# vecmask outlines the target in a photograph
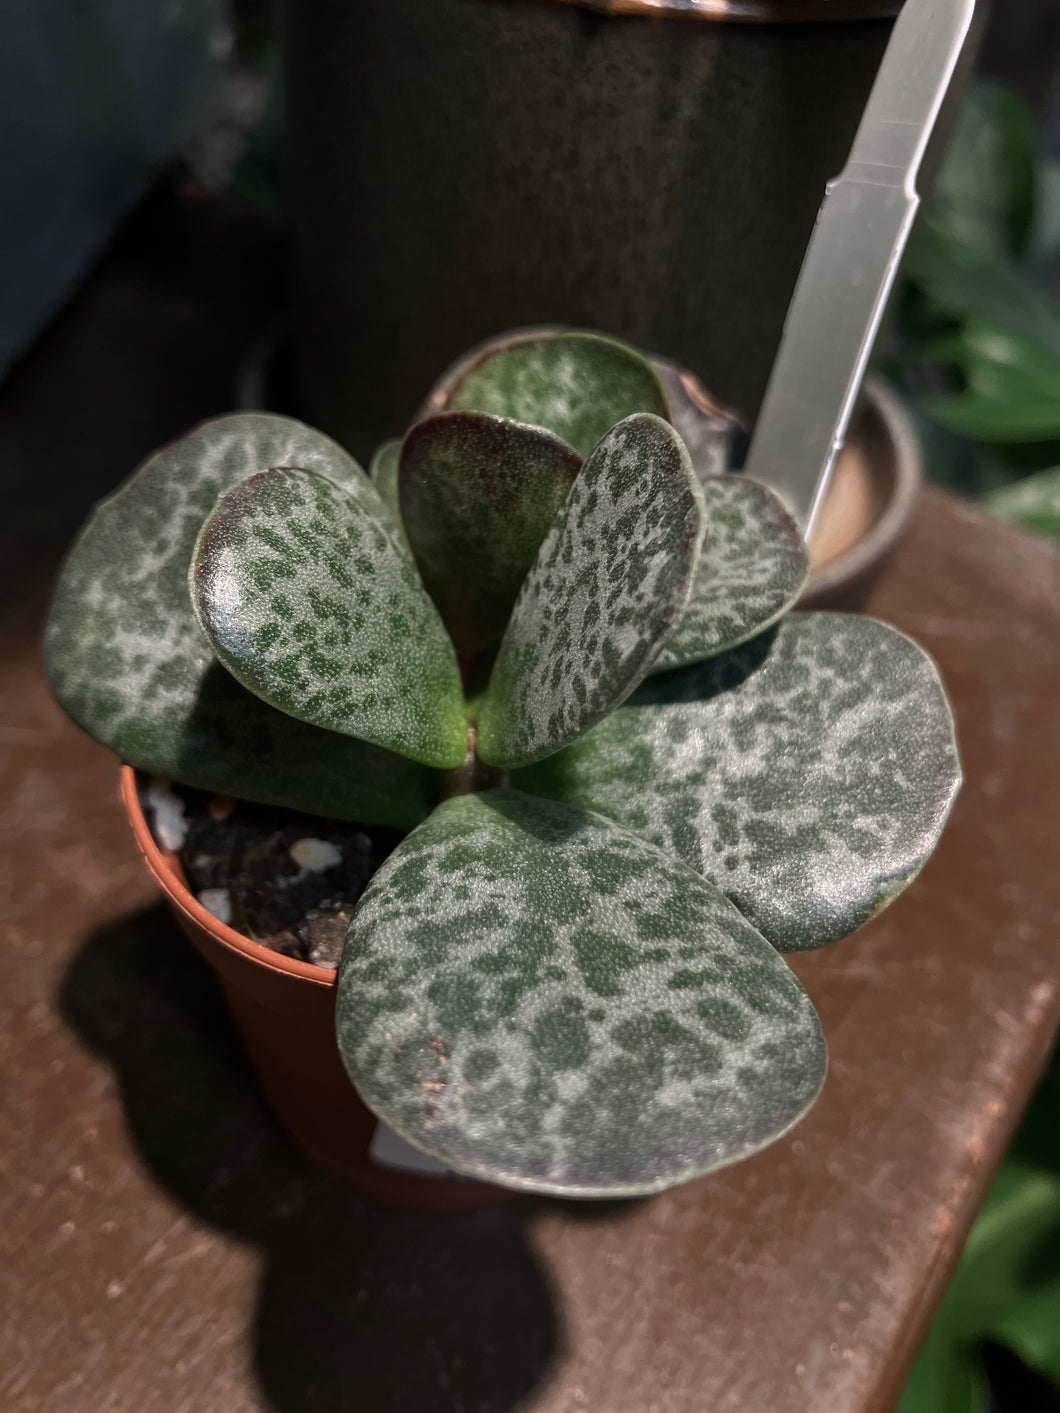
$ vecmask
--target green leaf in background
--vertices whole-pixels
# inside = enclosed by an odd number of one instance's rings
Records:
[[[543,428],[480,413],[447,413],[421,420],[408,432],[400,453],[400,509],[410,545],[424,583],[459,651],[472,656],[500,641],[521,586],[583,462],[573,448]]]
[[[904,266],[905,274],[924,290],[938,310],[954,319],[974,321],[1007,332],[1060,357],[1060,310],[1037,280],[1011,260],[988,254],[959,240],[929,215],[922,218],[911,241]]]
[[[149,458],[112,496],[100,503],[70,550],[58,580],[45,635],[45,664],[55,696],[77,724],[132,765],[203,789],[341,818],[408,828],[420,819],[437,791],[434,774],[390,753],[307,726],[271,708],[238,685],[219,665],[195,618],[188,590],[188,569],[197,533],[220,492],[260,470],[294,461],[349,487],[365,481],[359,466],[332,440],[292,419],[255,413],[227,416],[206,423]]]
[[[894,1413],[993,1413],[988,1380],[972,1348],[963,1341],[954,1339],[943,1323],[936,1318],[919,1352]]]
[[[930,477],[985,502],[996,513],[1038,533],[1060,538],[1060,472],[1056,468],[1060,394],[1060,166],[1038,159],[1034,118],[1015,92],[977,83],[970,91],[941,173],[914,238],[906,268],[914,283],[904,291],[889,367],[912,400]],[[1060,1238],[1055,1205],[1060,1177],[1060,1065],[1054,1061],[1000,1172],[911,1374],[897,1413],[1022,1413],[1060,1406]],[[1003,1345],[1057,1389],[1055,1396],[1017,1381],[1033,1377],[992,1359],[988,1383],[983,1341]]]
[[[933,662],[914,642],[880,622],[856,615],[799,612],[740,648],[691,667],[651,679],[621,708],[568,750],[511,777],[518,788],[605,814],[693,866],[720,889],[781,950],[808,950],[842,939],[880,911],[913,880],[937,841],[961,781],[950,710]]]
[[[1010,1157],[1026,1168],[1042,1169],[1060,1177],[1060,1123],[1056,1122],[1060,1110],[1060,1047],[1054,1051],[1052,1058],[1040,1080],[1011,1146]],[[1056,1273],[1060,1274],[1060,1261],[1055,1266]]]
[[[665,638],[686,605],[697,566],[704,529],[703,496],[683,445],[672,427],[658,417],[642,413],[626,419],[608,433],[585,462],[524,583],[504,637],[479,714],[478,754],[485,763],[506,768],[536,761],[575,740],[627,697],[647,673]]]
[[[796,603],[809,577],[810,556],[797,526],[777,496],[762,485],[738,475],[715,476],[701,482],[708,521],[691,598],[652,668],[654,673],[693,663],[735,647],[769,626]]]
[[[320,474],[283,467],[258,474],[225,492],[204,524],[195,546],[191,579],[196,613],[221,662],[242,684],[277,708],[309,723],[357,737],[435,767],[455,767],[465,759],[467,729],[461,682],[453,648],[392,522],[367,479],[345,491]]]
[[[1032,268],[1056,291],[1060,281],[1060,162],[1054,158],[1041,161],[1037,175],[1037,197],[1027,256]]]
[[[1009,1346],[1031,1368],[1060,1386],[1060,1279],[1057,1256],[1060,1251],[1060,1175],[1008,1160],[996,1180],[963,1252],[957,1272],[943,1300],[896,1413],[978,1413],[989,1406],[976,1349],[986,1338]]]
[[[401,516],[398,487],[399,462],[401,447],[401,439],[393,439],[382,444],[375,452],[370,463],[369,475],[381,499],[389,510],[407,542],[407,537]]]
[[[930,479],[977,498],[1055,464],[1060,453],[1057,410],[1060,394],[1060,167],[1038,156],[1034,117],[1018,94],[999,85],[979,83],[971,87],[935,187],[918,222],[904,267],[906,279],[895,305],[899,317],[891,327],[884,363],[889,377],[906,393],[920,427]]]
[[[955,1322],[969,1334],[993,1330],[999,1322],[1010,1318],[1015,1307],[1021,1304],[1035,1284],[1042,1254],[1060,1240],[1060,1176],[1010,1161],[997,1178],[962,1254],[961,1267],[972,1279],[954,1287],[950,1310]],[[1053,1349],[1060,1354],[1060,1327],[1056,1328]]]
[[[650,362],[626,346],[593,333],[563,332],[530,333],[507,341],[501,349],[488,352],[464,371],[449,397],[446,410],[484,412],[549,429],[585,457],[614,425],[634,413],[649,412],[668,419],[669,411],[662,385]]]
[[[1060,1395],[1060,1276],[1055,1276],[1049,1284],[1031,1284],[1025,1290],[1021,1299],[1015,1302],[1005,1317],[996,1321],[989,1332],[991,1338],[1012,1350],[1026,1365],[1051,1383]],[[1052,1242],[1054,1267],[1056,1245],[1055,1234]]]
[[[964,329],[935,344],[935,356],[962,369],[967,386],[964,392],[927,399],[927,410],[947,428],[962,435],[987,442],[1036,442],[1060,438],[1060,352],[1053,352],[1014,333],[969,322]]]
[[[944,162],[931,195],[930,216],[964,246],[997,255],[1020,257],[1026,249],[1035,213],[1038,138],[1033,118],[1026,105],[1015,93],[1001,85],[981,82],[972,86],[962,107]]]
[[[793,973],[735,909],[692,870],[603,818],[508,791],[495,791],[449,800],[404,841],[376,875],[354,913],[339,974],[337,1030],[343,1060],[364,1101],[406,1140],[463,1173],[525,1190],[600,1197],[652,1192],[745,1157],[780,1136],[811,1106],[823,1082],[827,1055],[816,1014]]]

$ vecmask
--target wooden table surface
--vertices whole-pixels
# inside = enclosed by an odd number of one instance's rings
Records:
[[[938,493],[928,493],[870,609],[912,633],[935,654],[955,703],[967,782],[939,851],[912,888],[881,918],[845,943],[795,963],[823,1018],[833,1061],[821,1104],[795,1132],[749,1162],[649,1201],[590,1205],[533,1201],[459,1218],[406,1215],[367,1205],[300,1156],[263,1106],[209,973],[178,934],[143,875],[118,807],[115,763],[67,723],[45,692],[35,644],[65,513],[43,514],[54,486],[34,475],[18,483],[26,514],[0,557],[0,871],[0,1291],[0,1408],[10,1413],[744,1413],[879,1413],[891,1406],[1060,1017],[1057,841],[1060,554]],[[26,383],[0,398],[0,450],[19,450]],[[60,434],[75,446],[89,408]]]

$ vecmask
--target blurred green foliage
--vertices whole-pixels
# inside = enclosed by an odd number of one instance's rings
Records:
[[[963,110],[935,190],[922,213],[905,262],[903,283],[881,359],[883,371],[903,391],[919,423],[932,479],[977,498],[1060,463],[1060,167],[1038,158],[1036,129],[1027,108],[1015,94],[996,84],[975,86]]]
[[[273,5],[259,0],[238,0],[234,7],[237,64],[258,86],[261,97],[261,108],[256,120],[245,132],[242,148],[231,175],[231,190],[235,196],[269,217],[281,217],[285,214],[286,198],[285,144],[286,128],[281,50],[277,41]]]
[[[1014,94],[994,84],[972,90],[934,193],[916,229],[883,362],[886,373],[906,393],[925,443],[929,475],[954,489],[984,499],[993,511],[1033,532],[1060,539],[1060,168],[1039,161],[1035,129],[1029,113]],[[1054,1059],[988,1196],[906,1386],[896,1413],[1036,1413],[1060,1409],[1060,1062]]]
[[[1008,486],[998,488],[987,497],[987,503],[996,514],[1037,534],[1060,540],[1060,467],[1054,467]]]
[[[1037,1413],[1060,1407],[1060,1082],[1060,1064],[1054,1061],[1039,1089],[968,1240],[956,1272],[919,1355],[896,1413]],[[988,1358],[991,1345],[1007,1348],[1015,1358],[1000,1365]],[[1012,1377],[1017,1360],[1029,1372]]]

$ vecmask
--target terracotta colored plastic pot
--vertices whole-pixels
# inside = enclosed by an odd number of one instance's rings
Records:
[[[187,889],[178,857],[163,851],[155,841],[141,808],[137,773],[129,766],[121,767],[121,796],[139,851],[186,936],[214,969],[263,1087],[280,1120],[312,1157],[370,1198],[394,1205],[444,1213],[505,1204],[519,1195],[508,1190],[451,1175],[423,1176],[379,1164],[369,1152],[378,1121],[361,1101],[342,1067],[335,1040],[336,972],[281,955],[243,936],[214,918]]]

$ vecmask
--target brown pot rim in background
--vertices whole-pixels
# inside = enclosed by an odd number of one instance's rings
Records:
[[[889,19],[898,14],[904,0],[554,0],[554,3],[574,4],[607,15],[767,24]]]
[[[847,442],[859,446],[872,470],[878,473],[872,483],[882,487],[881,508],[864,535],[846,552],[814,569],[799,607],[860,610],[905,532],[923,483],[923,460],[921,444],[909,414],[899,397],[879,380],[866,382]]]

